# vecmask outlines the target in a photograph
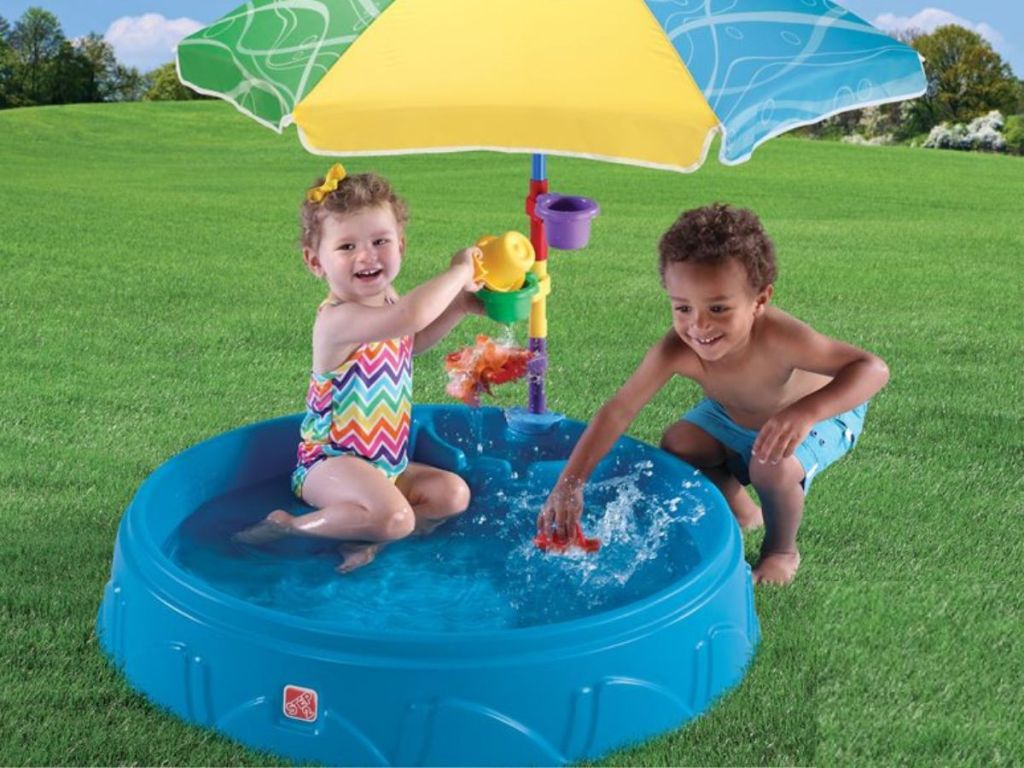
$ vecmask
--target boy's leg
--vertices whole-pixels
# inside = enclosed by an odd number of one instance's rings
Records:
[[[744,530],[756,529],[763,524],[762,511],[750,497],[743,486],[727,468],[728,449],[701,428],[690,422],[681,420],[670,426],[665,432],[661,441],[661,447],[701,470],[721,491],[734,515]]]
[[[802,517],[804,505],[804,491],[801,485],[805,474],[803,467],[795,457],[789,457],[775,464],[764,463],[754,458],[749,465],[751,481],[761,499],[766,529],[759,559],[753,570],[754,583],[787,584],[792,581],[801,562],[796,542],[796,536]]]
[[[427,465],[411,462],[397,479],[396,484],[399,491],[405,496],[412,508],[416,518],[415,534],[427,535],[449,518],[462,513],[468,508],[470,500],[470,489],[464,480],[456,474]]]

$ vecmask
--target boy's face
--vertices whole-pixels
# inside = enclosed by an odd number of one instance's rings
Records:
[[[710,362],[719,360],[747,343],[755,318],[761,314],[770,299],[773,289],[770,285],[758,294],[749,284],[745,267],[736,259],[730,259],[721,264],[713,265],[684,262],[668,263],[664,275],[664,284],[671,303],[674,329],[682,340],[693,349],[701,359]]]
[[[370,299],[380,294],[398,274],[405,245],[403,237],[390,205],[360,210],[342,215],[328,215],[323,222],[317,249],[304,248],[304,257],[308,268],[317,276],[325,279],[334,295],[344,300]]]

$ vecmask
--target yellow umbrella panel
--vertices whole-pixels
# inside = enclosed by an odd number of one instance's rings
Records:
[[[347,154],[477,149],[551,153],[600,158],[684,170],[699,166],[717,119],[663,31],[643,3],[596,3],[591,0],[442,0],[438,2],[396,2],[364,32],[294,109],[294,118],[308,151],[325,154]],[[615,6],[614,14],[599,10]]]

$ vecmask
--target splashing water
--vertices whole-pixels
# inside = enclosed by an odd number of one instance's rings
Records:
[[[449,379],[445,389],[448,394],[473,407],[479,406],[481,394],[491,395],[494,386],[518,380],[527,374],[528,365],[532,355],[529,350],[515,345],[511,326],[503,326],[504,330],[502,337],[497,339],[481,334],[477,335],[474,345],[464,347],[445,356],[445,368]]]
[[[371,564],[348,575],[337,575],[337,541],[292,537],[258,548],[235,543],[230,536],[276,506],[287,506],[287,481],[282,478],[210,501],[186,519],[167,545],[172,559],[222,592],[273,610],[353,630],[456,632],[507,629],[569,620],[624,605],[665,588],[697,566],[701,556],[688,531],[706,512],[685,482],[670,493],[654,496],[645,492],[652,472],[650,462],[638,462],[622,475],[592,482],[587,488],[584,527],[604,543],[599,553],[543,553],[532,544],[536,518],[549,490],[516,479],[500,484],[484,482],[475,490],[469,510],[428,537],[412,537],[385,548]],[[292,512],[305,511],[292,502]]]
[[[496,336],[495,339],[499,346],[510,347],[518,346],[515,331],[515,324],[500,324],[501,331],[500,335]]]

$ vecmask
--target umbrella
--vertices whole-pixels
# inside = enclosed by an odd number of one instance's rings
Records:
[[[179,78],[195,90],[227,99],[243,112],[279,133],[294,122],[304,147],[312,153],[345,156],[478,150],[533,153],[533,171],[527,207],[541,278],[546,277],[547,244],[535,208],[536,196],[547,191],[544,155],[567,155],[687,172],[701,166],[716,133],[722,134],[719,158],[725,164],[744,163],[761,143],[784,132],[846,110],[912,98],[925,92],[926,82],[919,54],[829,0],[252,0],[181,41],[176,52]],[[530,347],[544,353],[544,300],[534,303]],[[544,413],[543,373],[530,384],[530,411]]]

